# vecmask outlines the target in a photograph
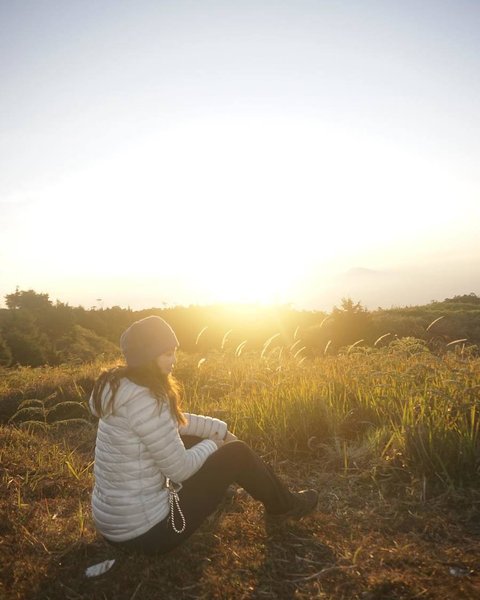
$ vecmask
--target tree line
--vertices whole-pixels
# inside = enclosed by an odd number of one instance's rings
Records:
[[[473,293],[456,296],[422,306],[401,307],[369,311],[358,302],[346,297],[331,312],[296,310],[289,306],[267,307],[252,305],[177,306],[136,311],[115,306],[106,309],[75,307],[59,301],[53,302],[46,293],[17,289],[5,297],[6,308],[0,310],[0,366],[9,367],[20,365],[37,366],[89,361],[101,356],[107,359],[120,357],[119,340],[121,333],[134,321],[152,314],[164,317],[176,331],[182,350],[187,352],[226,351],[237,351],[240,344],[245,351],[264,348],[267,340],[271,340],[271,346],[282,345],[310,356],[338,352],[347,347],[376,346],[388,344],[397,339],[410,337],[422,340],[434,351],[440,351],[453,344],[467,344],[475,353],[480,345],[480,297]]]

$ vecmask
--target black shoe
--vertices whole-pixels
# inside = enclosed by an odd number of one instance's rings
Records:
[[[269,522],[278,523],[291,519],[298,520],[308,515],[314,511],[318,502],[318,492],[312,489],[309,489],[298,492],[292,492],[293,500],[293,507],[284,513],[277,514],[265,513]]]

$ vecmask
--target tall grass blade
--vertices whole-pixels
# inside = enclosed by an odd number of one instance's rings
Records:
[[[436,323],[445,318],[444,316],[441,316],[439,317],[430,323],[426,329],[426,331],[429,331]]]
[[[454,340],[446,344],[447,347],[460,343],[462,343],[468,341],[468,338],[464,338],[460,339]]]
[[[261,353],[260,358],[262,358],[266,355],[265,354],[273,341],[281,335],[280,333],[276,333],[266,340],[263,346],[262,352]]]
[[[208,328],[208,326],[204,326],[201,330],[197,336],[195,344],[198,345],[199,341],[200,341],[201,337]]]
[[[229,329],[224,335],[222,339],[221,346],[221,350],[224,350],[226,344],[229,336],[233,329]]]
[[[376,347],[381,341],[389,336],[391,336],[391,333],[387,333],[382,335],[374,342],[374,347]]]
[[[360,339],[358,340],[349,346],[348,351],[347,349],[347,354],[351,354],[350,353],[355,347],[365,341],[363,340],[365,339]]]

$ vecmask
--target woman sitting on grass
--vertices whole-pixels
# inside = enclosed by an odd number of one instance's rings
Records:
[[[133,323],[121,336],[121,347],[127,366],[117,367],[100,375],[95,384],[90,401],[91,410],[99,419],[95,453],[95,484],[92,496],[93,519],[99,532],[111,543],[147,553],[164,553],[184,542],[219,505],[230,485],[235,482],[264,505],[267,519],[282,521],[288,518],[300,518],[312,512],[316,506],[319,494],[314,490],[291,492],[260,457],[228,430],[225,422],[215,418],[185,413],[180,411],[178,386],[171,374],[176,358],[177,338],[171,327],[160,317],[152,316]]]

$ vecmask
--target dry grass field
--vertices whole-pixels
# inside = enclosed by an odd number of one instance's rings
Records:
[[[262,506],[238,490],[183,547],[168,555],[154,558],[127,554],[108,545],[94,530],[90,510],[95,424],[85,407],[93,381],[104,364],[92,364],[58,368],[4,370],[0,390],[0,413],[4,421],[0,428],[0,597],[17,600],[36,599],[103,600],[303,598],[348,599],[475,599],[480,597],[480,494],[479,464],[480,360],[467,348],[453,346],[440,355],[432,354],[420,341],[405,338],[382,348],[350,348],[336,357],[304,358],[298,348],[265,347],[263,353],[212,353],[206,356],[182,354],[175,373],[185,388],[183,408],[224,418],[238,436],[252,445],[295,488],[314,485],[321,494],[317,512],[302,521],[271,528],[264,523]],[[110,570],[96,577],[86,577],[86,568],[107,560],[115,560]]]

